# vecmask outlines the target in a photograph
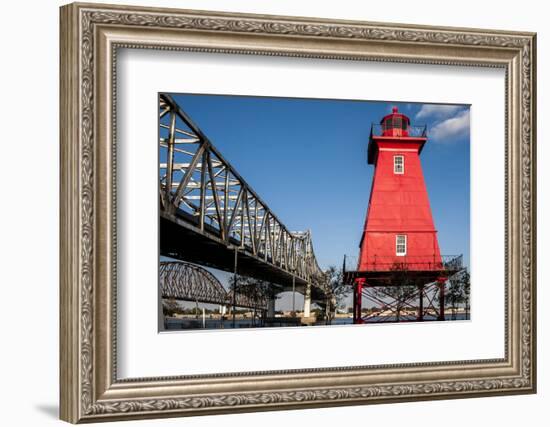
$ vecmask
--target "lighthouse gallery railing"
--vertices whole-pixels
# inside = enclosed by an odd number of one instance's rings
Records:
[[[372,262],[367,263],[365,270],[370,271],[390,271],[394,270],[411,271],[435,271],[437,270],[455,272],[459,271],[463,269],[463,255],[443,255],[439,258],[431,260],[429,256],[372,256]],[[358,265],[358,258],[354,256],[345,255],[344,260],[344,271],[353,271],[357,269]]]
[[[407,137],[414,137],[423,138],[427,137],[427,125],[411,125],[404,129],[403,130],[407,131]],[[381,124],[372,123],[370,137],[375,136],[383,136],[383,134],[387,129]]]

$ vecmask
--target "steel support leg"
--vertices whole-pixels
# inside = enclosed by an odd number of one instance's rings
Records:
[[[272,319],[273,318],[275,317],[275,296],[271,296],[268,298],[267,313],[267,317]]]
[[[364,280],[358,279],[355,281],[354,292],[354,309],[353,324],[363,324],[362,315],[362,291]]]
[[[424,285],[418,285],[419,297],[419,304],[418,308],[417,321],[423,321],[424,319],[424,308],[423,304],[424,294]]]
[[[439,292],[439,313],[438,320],[443,321],[445,320],[445,286],[446,278],[439,278],[438,280]]]
[[[356,319],[357,317],[356,315],[357,299],[356,285],[357,286],[356,280],[353,284],[353,300],[352,304],[353,312],[353,319],[352,319],[354,324],[356,323]]]

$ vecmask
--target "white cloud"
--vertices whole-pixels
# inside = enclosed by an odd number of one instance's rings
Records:
[[[458,112],[455,116],[446,119],[438,123],[429,130],[429,138],[438,142],[448,142],[460,137],[466,136],[469,132],[470,126],[470,117],[469,110],[463,110]]]
[[[415,117],[418,121],[418,119],[427,119],[427,118],[440,120],[448,118],[454,115],[459,111],[463,109],[464,107],[460,105],[451,105],[429,104],[424,104]]]

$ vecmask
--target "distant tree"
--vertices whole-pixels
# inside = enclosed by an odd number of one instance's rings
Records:
[[[255,307],[252,308],[253,314],[253,325],[256,321],[256,317],[262,318],[262,311],[265,315],[265,311],[269,299],[277,298],[277,294],[279,291],[279,287],[268,281],[238,274],[233,276],[229,279],[230,293],[232,299],[234,293],[237,307],[242,297]],[[233,302],[231,299],[230,304]]]
[[[459,280],[449,280],[449,285],[446,290],[445,297],[445,305],[451,307],[452,319],[456,319],[456,315],[459,305],[463,299],[461,285]]]
[[[270,282],[264,280],[242,275],[234,275],[229,279],[230,292],[236,291],[237,295],[245,296],[251,300],[260,303],[268,298],[275,298],[278,291],[277,286],[275,286]]]
[[[453,314],[453,318],[456,318],[456,312],[461,304],[464,308],[466,313],[469,313],[470,302],[470,273],[465,269],[452,276],[449,280],[450,283],[445,296],[445,302],[446,306],[450,306]]]
[[[464,270],[462,279],[463,283],[465,300],[464,302],[465,308],[465,312],[468,316],[469,315],[470,309],[470,273],[466,270]]]
[[[344,300],[350,293],[353,288],[344,282],[343,273],[342,269],[331,265],[324,273],[325,282],[326,286],[331,294],[331,299],[327,301],[326,312],[326,319],[327,323],[331,323],[336,308],[343,307]]]
[[[343,301],[350,293],[352,289],[349,285],[344,282],[343,277],[343,273],[342,269],[334,266],[330,266],[324,273],[327,280],[327,285],[335,299],[337,305],[340,305]]]
[[[318,319],[322,319],[324,317],[325,313],[321,308],[315,308],[311,310],[311,314]]]
[[[175,299],[171,298],[169,299],[163,299],[162,303],[163,309],[163,314],[168,317],[170,317],[174,316],[174,314],[182,313],[183,311]]]

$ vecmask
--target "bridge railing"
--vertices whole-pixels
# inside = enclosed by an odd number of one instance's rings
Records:
[[[161,210],[167,214],[182,217],[204,234],[215,237],[230,246],[236,246],[263,260],[318,286],[322,286],[322,272],[316,261],[309,232],[291,232],[286,227],[216,148],[207,137],[170,95],[161,94],[159,98],[159,192]]]

